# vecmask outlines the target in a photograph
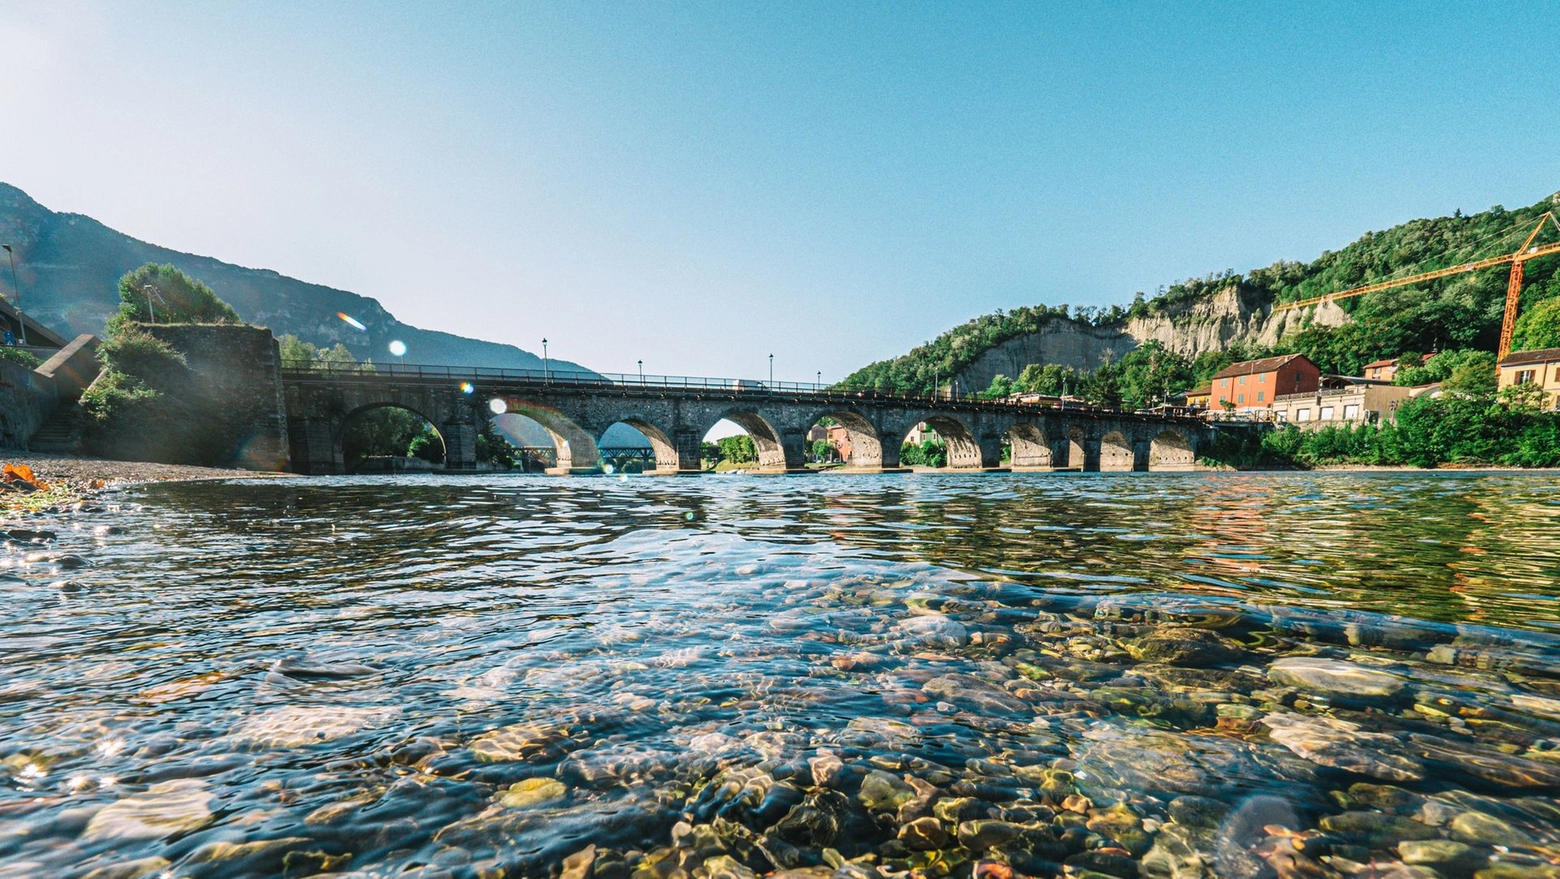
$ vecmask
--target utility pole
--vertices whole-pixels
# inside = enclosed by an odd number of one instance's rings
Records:
[[[14,253],[10,244],[3,244],[3,248],[7,252],[10,265],[10,270],[13,282],[13,289],[15,294],[16,308],[19,327],[21,331],[21,341],[23,346],[27,346],[27,341],[24,317],[21,310],[21,294],[15,270]]]

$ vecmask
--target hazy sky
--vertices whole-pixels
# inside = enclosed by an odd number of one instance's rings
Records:
[[[1560,188],[1554,4],[1207,3],[462,3],[0,2],[0,176],[53,209],[85,213],[143,240],[368,294],[409,323],[518,345],[606,370],[764,377],[773,352],[777,379],[834,379],[992,309],[1038,303],[1111,304],[1184,277],[1305,258],[1410,217],[1531,203]]]

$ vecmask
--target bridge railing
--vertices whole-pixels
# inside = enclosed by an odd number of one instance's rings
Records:
[[[911,401],[933,405],[974,405],[1031,412],[1053,409],[1073,413],[1103,415],[1131,415],[1178,419],[1200,419],[1198,411],[1177,409],[1170,413],[1152,413],[1089,405],[1068,399],[1057,403],[997,399],[940,391],[934,394],[912,394],[843,388],[822,383],[805,383],[751,379],[566,371],[547,369],[521,369],[385,363],[333,364],[310,360],[282,360],[282,369],[287,378],[297,381],[335,381],[354,378],[405,378],[421,381],[445,381],[475,391],[478,385],[503,384],[565,389],[637,388],[647,390],[695,390],[753,395],[813,396],[867,400]]]

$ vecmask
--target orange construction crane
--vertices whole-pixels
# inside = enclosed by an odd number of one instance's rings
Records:
[[[1532,244],[1547,222],[1553,224],[1560,230],[1560,222],[1552,212],[1546,212],[1520,247],[1513,253],[1418,274],[1394,280],[1375,283],[1339,292],[1278,305],[1273,308],[1275,312],[1308,306],[1458,274],[1466,273],[1510,263],[1511,267],[1497,361],[1504,359],[1509,353],[1520,301],[1525,261],[1560,252],[1560,242],[1541,245]]]

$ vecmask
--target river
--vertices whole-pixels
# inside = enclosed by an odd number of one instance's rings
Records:
[[[658,877],[1091,876],[1560,876],[1560,478],[1548,474],[1348,473],[629,478],[453,477],[326,478],[146,486],[106,495],[98,508],[11,534],[0,574],[0,876]]]

